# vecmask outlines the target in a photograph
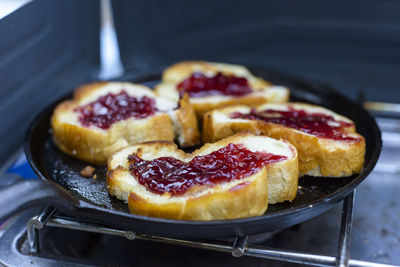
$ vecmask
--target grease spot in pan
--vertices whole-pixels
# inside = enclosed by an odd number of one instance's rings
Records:
[[[86,201],[92,204],[114,210],[123,211],[128,211],[126,204],[119,200],[109,195],[107,188],[105,177],[106,177],[106,167],[104,166],[90,164],[95,168],[95,173],[98,178],[96,179],[82,177],[79,172],[89,164],[74,159],[63,153],[55,146],[50,138],[46,140],[47,153],[44,157],[44,162],[50,178],[71,192],[72,195],[78,199]]]

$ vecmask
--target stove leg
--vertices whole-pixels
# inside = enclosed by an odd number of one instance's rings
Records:
[[[28,223],[27,230],[27,234],[30,254],[38,254],[39,252],[38,230],[43,229],[49,217],[54,213],[56,209],[49,206],[46,206],[41,212],[40,214],[31,218]]]
[[[245,252],[247,245],[248,236],[239,236],[241,237],[237,237],[233,245],[232,250],[232,255],[235,257],[240,257],[246,254],[245,253]]]
[[[355,192],[354,190],[349,196],[345,198],[343,202],[342,215],[340,232],[337,252],[336,261],[336,266],[343,267],[348,267],[349,265],[350,254],[351,236],[353,213],[354,198]]]

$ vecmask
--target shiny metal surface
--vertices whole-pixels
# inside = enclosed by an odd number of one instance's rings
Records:
[[[96,266],[100,266],[102,262],[94,261],[87,261],[80,259],[74,259],[73,263],[70,259],[60,257],[56,259],[34,256],[29,254],[29,249],[24,247],[26,236],[27,228],[26,226],[28,221],[39,214],[40,209],[35,208],[24,212],[17,218],[19,222],[13,224],[4,234],[0,239],[0,266],[38,266],[42,267],[63,266]]]
[[[369,110],[371,111],[386,112],[400,113],[400,104],[394,103],[376,102],[368,101],[364,103],[364,107]]]
[[[130,240],[134,240],[136,237],[136,233],[135,233],[131,231],[125,231],[107,227],[105,227],[84,222],[65,219],[59,218],[51,218],[47,224],[45,225],[52,227],[57,227],[61,228],[77,230],[81,231],[85,231],[102,234],[107,234],[119,236],[124,237]]]
[[[245,237],[237,237],[233,245],[232,252],[232,256],[236,257],[240,257],[244,255],[245,255],[245,250],[246,252],[247,246],[248,236],[243,236]]]
[[[387,267],[396,265],[391,265],[350,259],[350,240],[354,199],[354,193],[353,193],[345,199],[343,203],[343,207],[340,234],[339,235],[338,252],[336,257],[278,249],[247,244],[248,236],[237,237],[233,244],[219,241],[217,242],[208,241],[204,242],[200,241],[186,240],[145,235],[112,228],[92,223],[84,222],[72,218],[62,218],[52,217],[48,208],[43,211],[38,216],[33,218],[30,222],[34,221],[46,222],[46,226],[53,227],[63,228],[102,234],[121,236],[131,240],[135,239],[152,241],[201,249],[211,250],[231,253],[234,257],[249,256],[274,260],[304,264],[315,266],[338,266],[342,267],[349,266],[378,266]],[[37,242],[38,238],[29,238],[30,251],[34,251],[39,245],[31,242]],[[43,228],[43,224],[39,223],[30,223],[34,226],[38,226],[38,228]],[[29,234],[29,232],[36,232],[38,229],[28,229],[28,237],[36,234]]]
[[[340,267],[345,267],[349,266],[350,255],[351,235],[352,224],[353,212],[355,190],[352,194],[343,201],[343,205],[341,225],[339,236],[338,247],[336,257],[336,265]]]
[[[33,254],[37,254],[39,252],[39,248],[38,231],[44,228],[50,216],[56,211],[54,208],[47,206],[36,216],[32,217],[28,222],[27,227],[27,235],[29,247],[29,252]]]

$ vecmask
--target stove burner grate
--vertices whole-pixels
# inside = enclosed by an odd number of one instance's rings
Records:
[[[47,206],[39,215],[32,217],[28,223],[28,229],[27,233],[28,237],[29,250],[32,255],[38,254],[39,250],[38,231],[48,227],[53,227],[104,234],[119,236],[132,240],[137,239],[176,245],[200,249],[210,250],[229,253],[235,257],[248,256],[280,261],[304,264],[315,266],[377,266],[387,267],[396,265],[391,265],[358,260],[354,259],[350,259],[350,249],[354,199],[354,192],[343,200],[341,225],[336,256],[329,256],[293,251],[262,246],[251,245],[248,241],[248,236],[239,236],[235,238],[234,242],[222,241],[196,241],[170,238],[141,234],[131,231],[126,231],[87,222],[70,217],[60,217],[54,216],[56,209]]]

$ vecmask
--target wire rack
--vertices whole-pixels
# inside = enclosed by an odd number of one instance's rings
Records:
[[[254,245],[248,243],[248,236],[240,236],[236,237],[234,242],[210,241],[196,241],[170,238],[158,236],[154,236],[137,233],[132,231],[120,230],[93,223],[85,222],[69,217],[62,218],[54,216],[56,209],[51,207],[47,207],[42,210],[39,215],[33,217],[29,220],[27,234],[30,253],[34,255],[38,253],[40,247],[38,235],[38,231],[48,227],[53,227],[104,234],[119,236],[132,240],[138,239],[182,246],[200,249],[204,249],[228,253],[235,257],[249,256],[273,260],[303,264],[315,266],[338,266],[342,267],[349,266],[364,266],[379,267],[400,266],[358,260],[350,258],[351,235],[354,201],[355,197],[353,192],[343,200],[341,224],[336,255],[332,256],[307,253],[274,248]]]

